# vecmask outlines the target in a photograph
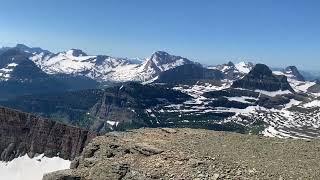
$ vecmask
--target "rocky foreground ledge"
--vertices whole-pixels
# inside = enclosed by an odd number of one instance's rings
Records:
[[[92,142],[87,145],[81,156],[73,161],[70,170],[58,171],[44,176],[43,180],[81,180],[146,179],[256,179],[318,179],[320,176],[320,141],[316,140],[310,141],[300,140],[269,138],[265,137],[224,132],[218,132],[206,130],[186,129],[140,129],[127,132],[116,132],[95,138]]]

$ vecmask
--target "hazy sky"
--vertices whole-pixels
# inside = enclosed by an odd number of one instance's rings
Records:
[[[91,54],[103,54],[127,57],[149,57],[153,51],[163,50],[208,64],[215,64],[231,60],[237,61],[246,60],[265,63],[272,66],[284,66],[294,64],[303,69],[320,69],[320,1],[316,0],[172,0],[30,0],[26,1],[16,0],[0,0],[0,46],[6,46],[18,43],[24,43],[31,46],[39,46],[54,52],[72,48],[80,48]]]

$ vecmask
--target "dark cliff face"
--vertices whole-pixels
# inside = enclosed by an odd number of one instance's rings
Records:
[[[270,71],[269,67],[263,64],[257,64],[245,77],[240,80],[235,81],[232,86],[234,88],[242,88],[254,90],[258,89],[261,90],[271,91],[286,90],[294,91],[288,82],[286,77],[284,76],[279,76],[273,75],[271,69]]]
[[[17,157],[27,154],[32,157],[38,154],[44,154],[48,157],[58,156],[65,159],[72,159],[81,153],[86,143],[96,136],[96,134],[79,128],[48,120],[26,113],[6,108],[0,107],[0,154],[1,152],[0,161],[9,161]]]
[[[180,66],[177,67],[161,73],[156,81],[156,82],[165,83],[186,83],[195,82],[201,80],[220,80],[223,78],[223,74],[220,70],[207,69],[197,64],[188,64]]]

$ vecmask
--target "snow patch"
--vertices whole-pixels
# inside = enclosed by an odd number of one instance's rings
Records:
[[[41,180],[44,174],[55,171],[59,170],[68,169],[70,166],[70,161],[62,159],[58,157],[56,157],[50,158],[46,157],[45,158],[43,154],[39,156],[34,158],[30,158],[26,155],[17,158],[9,162],[0,162],[0,173],[1,179],[8,180]]]
[[[236,68],[239,72],[247,74],[248,73],[251,71],[251,66],[250,68],[248,64],[244,62],[241,62],[236,64],[235,65]]]
[[[275,91],[268,91],[260,90],[256,90],[254,91],[271,97],[274,97],[278,95],[291,94],[292,92],[288,90],[282,91],[283,90]]]
[[[312,101],[303,105],[303,106],[307,108],[316,107],[320,107],[320,100],[316,100]]]

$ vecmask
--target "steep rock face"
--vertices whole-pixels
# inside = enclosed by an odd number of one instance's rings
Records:
[[[61,52],[56,54],[50,53],[35,53],[29,58],[34,62],[45,72],[49,74],[68,74],[85,76],[101,82],[115,81],[116,82],[139,81],[148,81],[156,77],[162,72],[181,65],[195,63],[180,56],[174,56],[162,51],[158,51],[152,54],[152,56],[145,61],[141,61],[136,59],[120,58],[103,55],[89,55],[78,49],[72,49],[65,52]]]
[[[64,124],[48,120],[26,113],[1,107],[0,108],[0,154],[1,152],[0,161],[9,161],[17,157],[27,154],[32,157],[38,154],[44,154],[49,157],[58,156],[65,159],[72,159],[81,153],[86,143],[96,136],[96,134],[76,127],[68,126]]]
[[[217,81],[221,80],[224,76],[221,71],[212,69],[208,69],[201,66],[202,65],[194,64],[187,64],[169,70],[164,72],[160,74],[156,82],[165,83],[184,83],[202,80],[217,80]]]
[[[245,77],[240,80],[235,81],[232,86],[234,88],[241,88],[255,90],[276,91],[282,90],[286,90],[293,91],[292,87],[290,85],[287,80],[286,76],[281,76],[273,75],[271,69],[270,71],[269,67],[263,64],[257,64]]]

